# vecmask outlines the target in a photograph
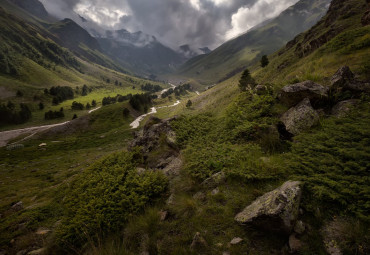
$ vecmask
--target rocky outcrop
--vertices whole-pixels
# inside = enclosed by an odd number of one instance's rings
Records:
[[[312,107],[308,98],[306,98],[300,103],[296,106],[288,110],[281,118],[282,123],[284,124],[287,131],[293,135],[297,135],[302,132],[309,129],[313,126],[318,123],[319,119],[319,115]]]
[[[353,74],[348,66],[343,66],[335,73],[331,79],[331,91],[338,92],[342,92],[348,90],[356,93],[369,92],[370,92],[370,84],[368,83],[356,80],[354,74]]]
[[[163,120],[152,116],[147,122],[142,130],[135,133],[135,138],[130,143],[128,147],[130,151],[135,147],[140,147],[146,160],[146,167],[153,170],[161,170],[168,176],[177,176],[182,166],[182,161],[179,154],[180,154],[176,144],[176,137],[175,132],[172,130],[170,122],[176,119],[176,117]]]
[[[175,145],[176,136],[174,132],[171,127],[170,122],[176,119],[176,117],[163,120],[152,116],[147,122],[142,130],[134,133],[134,138],[129,145],[129,149],[137,146],[141,147],[144,153],[148,153],[158,148],[160,144],[161,137],[165,136],[167,144],[173,147],[177,147]]]
[[[295,105],[303,100],[303,99],[308,98],[314,105],[318,104],[323,101],[326,101],[328,97],[328,93],[329,89],[319,84],[315,83],[311,81],[305,81],[303,82],[285,86],[281,91],[279,97],[280,101],[284,104],[290,107]]]
[[[301,197],[301,183],[297,181],[288,181],[278,188],[256,199],[252,204],[248,206],[241,212],[236,215],[235,219],[239,224],[248,225],[283,234],[289,235],[293,229],[298,216]]]
[[[331,111],[332,115],[336,116],[337,117],[345,117],[358,103],[359,105],[360,100],[356,99],[351,99],[349,100],[341,101],[334,106]]]

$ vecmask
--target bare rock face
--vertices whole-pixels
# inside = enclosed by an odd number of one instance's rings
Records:
[[[337,117],[343,117],[347,115],[350,111],[353,108],[361,101],[356,99],[355,99],[352,99],[348,100],[342,101],[338,103],[333,107],[331,112],[332,114],[333,115]]]
[[[343,66],[335,73],[331,79],[331,90],[338,91],[344,91],[348,90],[354,92],[370,92],[370,84],[368,83],[356,80],[354,75],[348,66]]]
[[[308,98],[306,98],[296,106],[288,110],[281,118],[281,120],[285,126],[286,130],[293,135],[297,135],[302,132],[309,129],[316,124],[319,120],[319,116],[317,112],[313,109]]]
[[[329,89],[321,85],[311,81],[305,81],[303,82],[285,86],[281,91],[279,97],[280,101],[284,104],[290,107],[295,105],[300,102],[307,97],[313,104],[320,104],[321,102],[325,102],[328,98],[328,93]]]
[[[256,199],[252,204],[248,206],[241,212],[236,215],[235,220],[240,224],[253,226],[282,234],[289,235],[292,231],[299,213],[299,206],[301,198],[301,183],[297,181],[288,181],[280,187]]]

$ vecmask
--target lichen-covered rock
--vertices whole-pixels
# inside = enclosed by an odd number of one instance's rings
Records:
[[[236,215],[235,220],[240,224],[253,226],[264,229],[266,230],[288,235],[290,234],[295,224],[299,211],[299,206],[301,198],[301,183],[297,181],[286,181],[283,185],[276,189],[263,195],[255,200],[252,204],[248,206],[241,212]]]
[[[329,89],[321,85],[311,81],[305,81],[303,82],[285,86],[281,91],[279,95],[279,98],[282,103],[290,107],[294,106],[300,102],[307,97],[314,105],[320,105],[324,103],[328,98],[328,93]]]
[[[294,135],[297,135],[302,132],[309,129],[313,126],[318,123],[319,119],[319,115],[312,107],[308,98],[306,98],[300,103],[296,106],[288,110],[281,118],[282,123],[285,125],[285,129],[290,133]]]
[[[356,99],[355,99],[351,99],[349,100],[341,101],[334,106],[331,111],[332,115],[336,116],[337,117],[343,117],[347,115],[350,111],[352,109],[361,101]]]
[[[24,202],[20,201],[18,202],[13,205],[12,204],[11,210],[15,211],[16,212],[21,211],[19,210],[23,210],[24,206],[23,207],[23,203]]]
[[[258,85],[255,87],[255,91],[257,95],[263,95],[268,93],[268,90],[266,86],[262,85]]]

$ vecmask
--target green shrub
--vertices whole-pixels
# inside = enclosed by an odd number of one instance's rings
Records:
[[[117,231],[123,227],[127,221],[128,217],[142,210],[144,206],[163,193],[167,187],[167,179],[161,172],[148,171],[140,175],[136,172],[136,166],[143,161],[142,156],[138,150],[131,152],[124,152],[111,155],[93,165],[80,175],[71,186],[64,201],[66,214],[61,225],[57,231],[57,242],[64,249],[68,249],[74,247],[78,247],[83,244],[88,240],[95,241],[105,236],[106,233]]]

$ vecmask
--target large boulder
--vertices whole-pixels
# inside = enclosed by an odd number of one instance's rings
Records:
[[[280,101],[284,104],[290,107],[294,106],[301,101],[306,98],[310,99],[311,103],[315,105],[320,105],[326,102],[328,98],[328,93],[329,89],[326,87],[311,81],[305,81],[303,82],[285,86],[281,91],[279,97]]]
[[[350,91],[359,93],[364,92],[370,92],[370,84],[368,83],[356,80],[354,75],[348,66],[344,66],[340,68],[339,68],[337,72],[333,75],[330,82],[331,82],[331,90],[335,92],[342,92],[348,90]]]
[[[297,181],[287,181],[280,187],[256,199],[252,204],[248,206],[241,212],[236,215],[235,220],[240,224],[253,226],[278,233],[288,235],[292,232],[299,213],[299,208],[301,197],[301,183]]]
[[[313,108],[310,103],[310,99],[306,98],[296,106],[288,110],[281,118],[282,123],[285,125],[285,129],[290,133],[294,135],[297,135],[302,132],[308,129],[317,124],[319,120],[319,116],[317,112]]]

